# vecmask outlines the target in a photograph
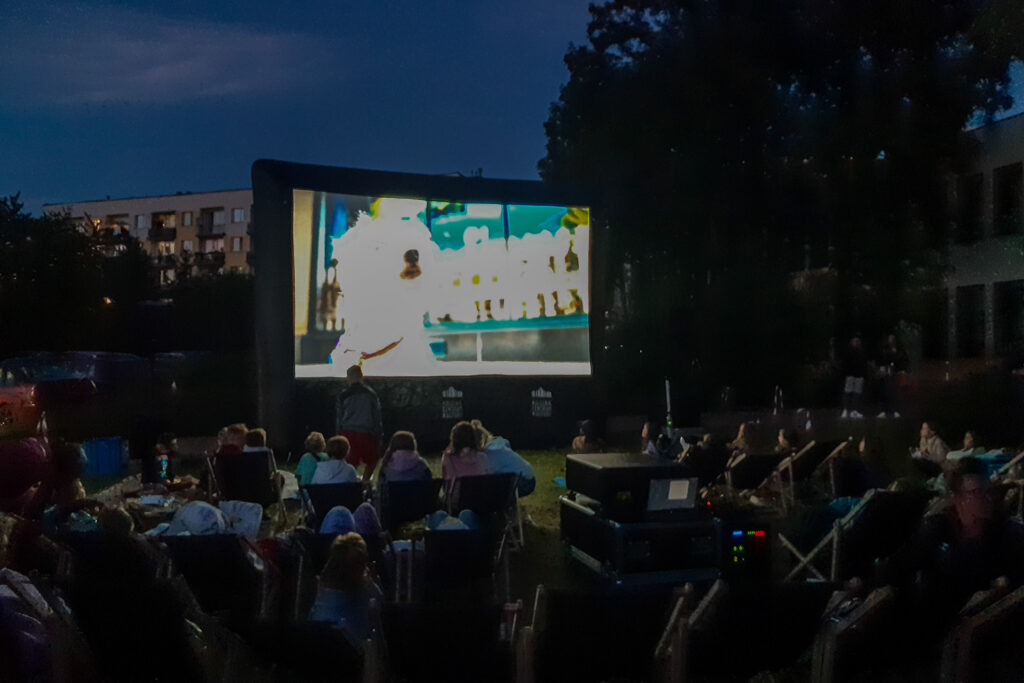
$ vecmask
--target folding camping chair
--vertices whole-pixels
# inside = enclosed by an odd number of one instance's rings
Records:
[[[230,534],[200,536],[167,536],[155,537],[157,542],[165,547],[173,565],[172,576],[182,575],[204,611],[213,614],[227,612],[234,625],[246,625],[256,616],[266,617],[273,612],[273,603],[276,596],[276,568],[262,558],[251,542],[243,537]]]
[[[514,505],[516,486],[518,482],[518,475],[513,473],[501,473],[460,477],[453,480],[446,489],[446,506],[449,513],[454,514],[466,509],[471,510],[484,520],[506,513]]]
[[[185,618],[192,624],[191,637],[198,641],[199,660],[207,681],[269,681],[271,677],[254,664],[254,652],[241,637],[202,609],[184,577],[180,574],[165,580],[183,611]]]
[[[440,508],[440,490],[444,482],[441,478],[417,481],[400,481],[394,482],[385,480],[380,489],[380,514],[384,527],[394,533],[401,524],[419,520]]]
[[[509,680],[507,648],[501,637],[503,606],[495,603],[450,604],[442,603],[388,603],[382,606],[383,627],[389,641],[402,644],[388,651],[388,665],[396,680],[416,680],[435,679],[454,683]],[[458,647],[452,647],[452,643],[458,643]],[[457,534],[463,532],[440,532]]]
[[[840,673],[848,673],[852,665],[864,651],[871,649],[865,646],[865,636],[884,621],[884,617],[895,602],[896,592],[892,587],[887,586],[873,591],[862,601],[845,593],[838,593],[830,603],[824,617],[824,622],[813,645],[811,683],[834,683]],[[874,663],[863,659],[870,665]]]
[[[51,586],[41,579],[33,580],[8,568],[0,568],[0,586],[6,587],[22,604],[29,614],[46,625],[52,639],[53,681],[93,680],[97,678],[96,663],[88,642],[62,596],[56,594]]]
[[[281,488],[273,452],[267,448],[260,448],[236,454],[215,456],[213,463],[208,462],[209,471],[212,475],[211,482],[218,492],[220,500],[237,500],[259,504],[265,508],[276,503],[278,511],[278,523],[283,525],[286,520],[283,502],[281,496]]]
[[[539,585],[535,595],[532,622],[518,631],[516,642],[517,682],[545,681],[645,680],[650,676],[650,654],[657,648],[666,618],[666,608],[672,606],[672,591],[664,586],[624,586],[590,589],[559,589]],[[608,624],[628,624],[628,628],[609,628]]]
[[[354,512],[365,500],[365,492],[364,485],[360,482],[351,482],[338,484],[310,484],[301,487],[301,491],[305,493],[303,504],[306,510],[306,517],[307,525],[314,530],[319,530],[324,517],[333,508],[337,506],[343,506]]]
[[[888,490],[875,489],[868,492],[854,508],[842,518],[835,521],[832,529],[805,555],[783,534],[779,533],[780,544],[795,556],[799,563],[785,576],[786,581],[792,580],[805,570],[819,581],[838,581],[849,577],[848,567],[856,560],[873,560],[880,557],[886,557],[896,550],[916,529],[925,505],[925,500],[912,495]],[[816,558],[829,548],[831,549],[828,580],[814,564]]]
[[[1005,676],[1012,671],[1019,675],[1023,663],[1016,636],[1024,627],[1024,587],[999,598],[998,591],[986,591],[975,596],[961,613],[962,620],[947,637],[943,651],[940,679],[943,683],[968,683],[992,680],[1008,680]]]

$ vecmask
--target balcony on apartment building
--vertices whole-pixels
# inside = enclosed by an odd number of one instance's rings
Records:
[[[171,242],[175,242],[177,238],[176,225],[176,214],[173,212],[160,212],[151,214],[151,225],[147,237],[148,241],[156,243]]]
[[[150,228],[147,234],[147,240],[154,243],[175,242],[177,238],[177,233],[176,228],[170,227],[157,227],[155,226]]]
[[[216,238],[225,236],[226,215],[225,210],[221,208],[219,209],[205,209],[201,210],[197,219],[197,230],[200,238]]]
[[[160,270],[171,269],[176,267],[178,263],[177,257],[174,254],[166,253],[164,254],[158,254],[151,257],[151,262],[154,267]]]
[[[202,272],[215,272],[224,266],[225,260],[225,253],[221,251],[205,253],[201,252],[194,254],[194,265]]]

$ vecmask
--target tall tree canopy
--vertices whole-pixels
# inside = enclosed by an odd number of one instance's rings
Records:
[[[587,44],[571,48],[565,59],[571,74],[547,120],[547,153],[538,166],[545,180],[587,184],[600,190],[610,230],[609,252],[624,265],[607,273],[619,286],[627,277],[629,316],[612,331],[609,346],[642,340],[644,370],[673,363],[680,349],[726,383],[747,379],[763,386],[789,374],[800,361],[822,356],[828,336],[858,330],[877,332],[907,314],[899,299],[909,283],[925,284],[942,274],[925,247],[937,245],[947,226],[947,175],[965,166],[973,148],[963,126],[974,112],[992,113],[1009,105],[1007,67],[1016,46],[1024,45],[1019,23],[1013,39],[982,0],[778,0],[618,0],[592,7]],[[834,277],[824,320],[807,321],[793,295],[790,274],[802,267],[827,267]]]

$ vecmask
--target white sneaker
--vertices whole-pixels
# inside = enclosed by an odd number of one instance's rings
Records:
[[[846,419],[850,416],[849,415],[848,411],[844,409],[841,414],[840,419]]]
[[[861,419],[865,416],[858,411],[854,410],[850,412],[850,417],[854,419]]]
[[[887,414],[884,410],[877,415],[878,420],[879,419],[885,419],[887,418]]]

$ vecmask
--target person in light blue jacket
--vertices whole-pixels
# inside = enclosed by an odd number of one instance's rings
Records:
[[[482,424],[479,420],[472,420],[472,424],[478,435],[481,450],[485,455],[490,473],[514,473],[520,475],[517,488],[520,497],[526,496],[533,492],[536,486],[536,481],[534,473],[530,464],[510,447],[510,442],[505,438],[491,434]]]

